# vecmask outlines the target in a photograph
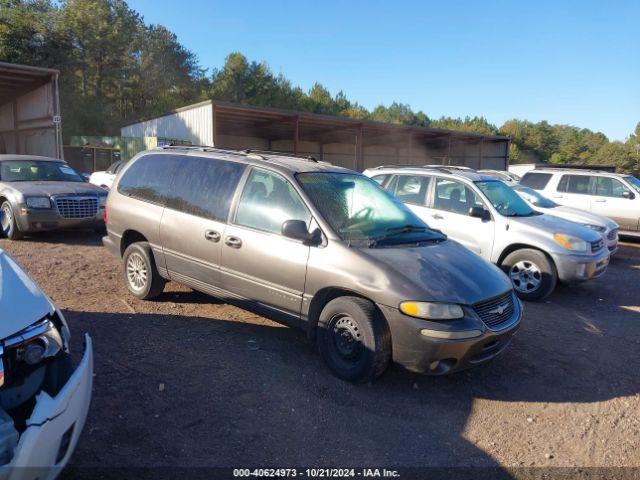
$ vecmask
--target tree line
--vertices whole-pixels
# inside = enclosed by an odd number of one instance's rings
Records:
[[[512,140],[510,156],[513,163],[541,162],[603,164],[616,165],[621,171],[637,172],[640,161],[640,122],[624,143],[610,140],[602,133],[567,125],[554,125],[544,121],[535,123],[516,119],[509,120],[499,127],[480,117],[430,119],[423,111],[414,111],[409,105],[395,102],[388,106],[380,105],[370,110],[351,100],[341,91],[333,95],[319,82],[307,91],[293,85],[283,74],[275,74],[265,62],[249,61],[242,53],[235,52],[228,55],[223,66],[209,72],[201,66],[195,54],[180,44],[175,34],[160,25],[149,25],[122,0],[0,0],[0,61],[55,68],[61,71],[60,83],[64,135],[118,135],[121,124],[164,113],[169,110],[206,99],[220,100],[401,124],[493,134],[508,135]]]

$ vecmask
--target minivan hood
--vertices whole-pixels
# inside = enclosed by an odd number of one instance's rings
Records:
[[[587,211],[575,208],[563,206],[560,206],[548,209],[544,209],[544,213],[582,224],[588,224],[606,227],[610,229],[617,228],[618,226],[614,221],[606,217]]]
[[[94,195],[106,195],[105,191],[99,187],[88,183],[80,182],[48,181],[36,181],[32,182],[10,182],[12,188],[27,196],[40,196],[65,195],[82,195],[87,194]]]
[[[544,213],[543,214],[526,217],[508,217],[510,223],[515,223],[532,228],[542,230],[552,236],[556,233],[561,233],[575,236],[583,240],[590,242],[598,241],[602,237],[597,232],[593,230],[574,222],[550,214]]]
[[[53,307],[49,300],[43,292],[9,254],[0,249],[0,339],[6,338],[18,332],[36,322],[53,311]]]
[[[427,244],[423,246],[409,246],[403,245],[391,247],[363,248],[362,253],[383,266],[385,272],[392,280],[396,289],[405,290],[421,296],[414,298],[407,298],[403,300],[434,301],[470,305],[502,294],[512,289],[511,283],[505,274],[498,268],[455,241],[449,239],[439,243]]]

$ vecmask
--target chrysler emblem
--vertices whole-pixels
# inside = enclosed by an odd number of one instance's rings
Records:
[[[499,305],[497,308],[496,308],[488,312],[488,313],[502,315],[507,308],[508,308],[508,304],[507,303]]]

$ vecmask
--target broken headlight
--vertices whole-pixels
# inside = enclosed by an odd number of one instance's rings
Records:
[[[0,386],[5,385],[5,370],[8,361],[11,365],[23,364],[26,366],[35,366],[42,362],[44,359],[56,356],[59,352],[65,348],[65,343],[57,327],[50,318],[46,317],[45,318],[15,334],[3,340],[0,347]]]

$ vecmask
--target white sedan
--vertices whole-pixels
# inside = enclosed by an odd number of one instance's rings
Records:
[[[583,210],[565,206],[561,206],[544,196],[540,192],[522,185],[518,184],[512,186],[516,193],[528,203],[532,208],[540,210],[547,214],[568,220],[598,231],[602,236],[612,256],[618,250],[618,237],[619,225],[609,218]]]
[[[89,178],[89,183],[96,185],[105,189],[110,189],[112,184],[120,170],[123,168],[126,162],[122,160],[112,164],[106,171],[98,171],[91,174]]]
[[[72,455],[86,419],[91,399],[93,368],[92,340],[86,334],[83,356],[74,369],[69,351],[69,329],[62,313],[8,253],[0,249],[0,310],[2,317],[0,330],[0,479],[33,478],[50,480],[57,477]]]

